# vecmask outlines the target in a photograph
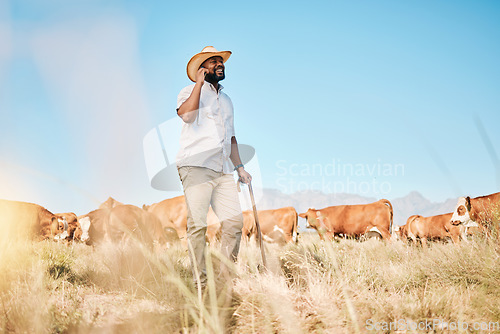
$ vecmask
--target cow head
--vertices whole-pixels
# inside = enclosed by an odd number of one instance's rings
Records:
[[[401,226],[394,224],[393,223],[391,230],[391,238],[396,240],[400,240],[400,230]]]
[[[73,236],[73,240],[75,240],[80,241],[82,237],[83,233],[82,229],[81,228],[79,224],[74,231]]]
[[[311,208],[305,213],[303,213],[299,214],[299,216],[306,219],[307,223],[306,227],[309,228],[313,228],[319,231],[326,231],[326,228],[322,220],[323,220],[322,214],[320,210],[317,210],[313,208]]]
[[[52,240],[62,232],[62,230],[57,216],[44,209],[39,217],[39,223],[34,231],[36,230],[36,238],[40,240]]]
[[[317,210],[311,208],[307,210],[307,212],[299,214],[299,217],[307,219],[306,220],[306,228],[317,228],[319,225],[318,221]]]
[[[81,235],[80,239],[82,242],[86,242],[90,239],[89,235],[89,231],[91,223],[90,219],[89,217],[85,217],[80,219],[79,220],[81,231]]]
[[[56,240],[65,240],[70,241],[75,240],[79,240],[82,234],[78,218],[72,211],[67,213],[58,213],[54,215],[58,218],[59,232],[54,238]]]
[[[401,227],[400,225],[396,233],[397,237],[401,240],[406,240],[408,236],[407,229],[407,225],[402,225]]]
[[[44,230],[48,233],[46,235],[44,232],[44,238],[54,238],[63,232],[64,228],[64,227],[59,221],[58,217],[54,215],[53,215],[48,219],[50,219],[50,223],[48,224],[49,228]],[[46,223],[42,223],[42,226],[47,226]]]
[[[466,224],[470,222],[471,220],[470,214],[471,208],[470,197],[460,197],[457,204],[452,216],[451,221],[452,225]]]
[[[66,217],[57,216],[58,224],[58,233],[54,237],[55,240],[63,240],[67,238],[68,236],[68,224],[66,218]]]

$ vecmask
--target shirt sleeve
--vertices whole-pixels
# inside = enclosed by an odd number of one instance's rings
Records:
[[[177,98],[177,111],[183,103],[188,99],[191,94],[192,90],[194,89],[194,85],[189,85],[191,86],[184,87],[180,92]]]
[[[230,107],[232,113],[231,122],[230,126],[229,133],[230,138],[234,136],[235,136],[234,119],[234,108],[232,102],[233,101],[229,98],[228,97],[231,108]]]

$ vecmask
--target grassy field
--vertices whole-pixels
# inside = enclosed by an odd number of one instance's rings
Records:
[[[215,251],[209,259],[215,270],[209,271],[210,283],[205,295],[200,297],[192,287],[188,254],[178,245],[161,252],[152,254],[138,246],[104,245],[94,248],[79,244],[67,245],[51,242],[29,243],[0,239],[0,332],[25,333],[221,333],[225,331],[239,333],[373,333],[387,332],[410,333],[434,332],[453,333],[467,325],[468,332],[500,332],[500,247],[498,242],[480,239],[458,245],[434,242],[427,250],[398,242],[386,243],[375,240],[361,242],[346,240],[331,243],[319,241],[315,234],[304,233],[297,245],[280,246],[267,244],[268,271],[264,272],[259,265],[259,251],[254,244],[243,244],[238,263],[231,268],[233,280],[221,274],[219,257]]]

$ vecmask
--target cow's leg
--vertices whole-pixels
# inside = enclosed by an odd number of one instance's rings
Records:
[[[461,236],[457,234],[453,233],[448,233],[451,239],[454,244],[458,244],[460,241]]]
[[[326,235],[326,239],[329,241],[330,241],[334,240],[335,234],[331,232],[327,232],[322,235]]]
[[[423,248],[427,248],[427,239],[426,237],[422,237],[421,240],[422,246]]]
[[[382,229],[377,229],[379,230],[381,234],[383,239],[387,241],[390,241],[391,239],[391,235],[388,230]]]
[[[462,225],[460,227],[460,235],[463,241],[468,242],[469,242],[467,234],[468,230],[468,228]]]
[[[250,239],[251,235],[249,230],[245,228],[243,228],[242,231],[242,240],[245,240],[243,241],[248,242]]]

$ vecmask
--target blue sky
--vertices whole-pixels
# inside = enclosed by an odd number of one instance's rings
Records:
[[[312,189],[328,192],[349,192],[367,196],[392,199],[416,190],[435,202],[463,195],[477,196],[500,191],[498,158],[500,138],[500,4],[495,1],[357,1],[215,2],[126,1],[0,0],[0,197],[35,202],[55,212],[72,211],[82,215],[110,196],[135,206],[158,201],[178,194],[151,189],[144,156],[143,139],[150,130],[175,117],[176,97],[181,88],[190,84],[185,72],[188,59],[207,45],[234,52],[226,65],[225,90],[234,101],[237,141],[255,147],[258,160],[259,185],[288,193]]]

